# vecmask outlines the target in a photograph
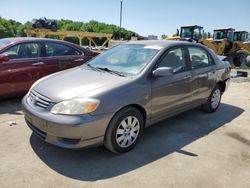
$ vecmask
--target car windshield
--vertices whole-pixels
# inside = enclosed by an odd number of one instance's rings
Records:
[[[10,43],[11,43],[11,41],[7,39],[0,39],[0,48],[2,48],[6,45]]]
[[[141,72],[143,69],[147,64],[157,53],[161,48],[160,46],[150,45],[150,46],[139,44],[123,44],[113,48],[106,52],[105,52],[89,62],[88,64],[92,67],[114,71],[119,72],[125,74],[135,75]]]

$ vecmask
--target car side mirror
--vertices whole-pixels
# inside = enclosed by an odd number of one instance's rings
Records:
[[[157,77],[172,76],[173,74],[173,68],[169,67],[161,67],[157,68],[157,69],[153,71],[153,76]]]
[[[7,54],[0,54],[0,63],[4,62],[5,61],[9,61],[10,60],[10,56]]]

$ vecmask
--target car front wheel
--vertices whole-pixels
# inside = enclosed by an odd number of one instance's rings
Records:
[[[222,91],[221,87],[218,84],[213,90],[210,95],[207,101],[203,106],[203,109],[207,112],[215,112],[218,108],[220,104],[221,99]]]
[[[104,143],[104,146],[109,150],[114,153],[121,153],[126,152],[130,150],[135,146],[139,139],[142,133],[143,125],[144,121],[142,116],[140,112],[136,109],[132,107],[128,107],[118,112],[112,119],[110,123],[106,132]]]

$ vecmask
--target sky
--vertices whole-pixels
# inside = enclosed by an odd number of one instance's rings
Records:
[[[176,29],[183,25],[192,25],[194,24],[203,26],[206,32],[211,32],[217,28],[231,27],[240,30],[245,30],[250,31],[250,0],[123,0],[123,16],[122,27],[136,32],[141,35],[146,36],[151,34],[160,36],[163,34],[170,36],[176,33]],[[39,0],[0,0],[0,16],[9,19],[13,19],[23,23],[27,21],[31,21],[34,18],[46,17],[52,19],[67,19],[86,22],[90,20],[94,20],[111,24],[119,25],[120,0]]]

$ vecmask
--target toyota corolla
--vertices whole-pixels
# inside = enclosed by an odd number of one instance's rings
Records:
[[[26,122],[37,137],[49,143],[66,148],[79,148],[94,145],[103,144],[106,148],[115,153],[126,152],[132,149],[137,143],[143,132],[144,128],[169,117],[190,109],[201,106],[208,112],[215,112],[220,104],[221,97],[228,86],[230,78],[230,65],[226,62],[221,61],[212,51],[203,45],[178,41],[138,41],[120,45],[98,56],[85,65],[50,75],[37,81],[23,99],[22,104]]]

